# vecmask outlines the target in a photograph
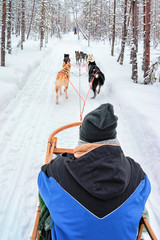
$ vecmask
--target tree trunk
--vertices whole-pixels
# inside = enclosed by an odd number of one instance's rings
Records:
[[[11,19],[12,9],[12,5],[11,0],[9,0],[7,10],[8,10],[7,13],[8,18],[7,25],[7,46],[8,54],[11,54]]]
[[[42,0],[42,9],[41,24],[41,31],[40,46],[40,50],[43,46],[44,32],[44,28],[45,14],[45,5],[44,0]]]
[[[146,0],[143,0],[143,43],[144,41],[143,48],[143,57],[142,66],[142,70],[144,70],[144,67],[145,63],[144,65],[145,59],[145,47],[146,49],[145,44],[146,44],[145,40],[146,36],[146,33],[145,28],[146,30],[145,26],[145,22],[146,8]]]
[[[24,0],[22,0],[22,10],[21,25],[21,48],[23,51],[23,43],[25,40],[25,7]]]
[[[89,16],[88,27],[88,48],[90,45],[91,31],[91,0],[90,0],[89,5],[89,14],[88,18]]]
[[[124,55],[125,46],[127,34],[127,28],[126,24],[127,20],[127,0],[125,0],[124,13],[124,21],[123,32],[122,41],[122,45],[120,57],[120,64],[123,65]]]
[[[115,36],[115,31],[116,17],[116,0],[114,0],[114,11],[113,24],[112,40],[112,44],[111,55],[114,56],[114,50]]]
[[[132,24],[133,38],[133,42],[131,51],[132,71],[132,77],[131,77],[136,84],[138,81],[138,69],[137,58],[138,42],[138,11],[137,0],[136,1],[132,1]]]
[[[6,22],[6,0],[3,0],[2,15],[2,24],[1,39],[1,66],[5,66],[5,38]]]
[[[33,5],[32,12],[31,19],[28,32],[27,37],[28,40],[30,33],[33,20],[34,13],[35,5],[35,0],[34,0]]]
[[[151,0],[146,0],[146,11],[145,24],[145,28],[146,32],[144,42],[145,40],[145,51],[144,66],[144,78],[147,78],[149,68],[150,64],[150,29],[151,25],[150,22],[151,18],[150,20],[151,8]]]
[[[121,51],[117,60],[117,62],[119,62],[121,58],[121,64],[120,62],[121,66],[123,64],[124,56],[125,45],[128,33],[129,23],[130,25],[130,19],[132,11],[132,3],[130,3],[130,7],[128,19],[126,29],[126,34],[124,39],[125,39],[123,46],[121,43]],[[126,10],[126,15],[127,15],[127,8]],[[124,20],[124,26],[125,24],[125,18]],[[126,16],[126,20],[127,20],[127,16]],[[123,57],[121,56],[123,53]],[[123,38],[122,41],[123,43]],[[124,28],[125,30],[125,27]]]
[[[111,15],[110,11],[111,11],[110,7],[111,3],[110,5],[110,0],[109,1],[109,14],[108,18],[109,28],[109,41],[111,44],[111,28],[110,30],[111,22]]]
[[[16,28],[15,26],[16,30],[16,37],[19,36],[20,36],[20,20],[21,16],[20,9],[20,3],[16,1],[17,15],[16,20],[16,24],[15,22]]]

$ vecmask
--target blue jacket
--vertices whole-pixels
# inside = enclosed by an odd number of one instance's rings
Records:
[[[113,210],[109,212],[103,217],[99,217],[92,212],[77,198],[63,186],[60,183],[58,179],[55,180],[52,175],[52,167],[56,167],[56,160],[45,166],[40,173],[38,179],[38,183],[39,191],[44,201],[50,212],[53,225],[52,230],[52,240],[118,240],[136,240],[138,225],[144,209],[146,201],[150,192],[150,183],[146,174],[144,175],[132,193],[118,206]],[[129,162],[128,167],[123,171],[124,167],[123,164],[126,164],[126,158],[124,158],[122,150],[119,147],[113,150],[117,152],[115,156],[121,155],[114,161],[120,161],[119,167],[114,164],[118,170],[118,176],[120,176],[118,183],[123,182],[123,178],[128,180],[128,184],[123,187],[126,189],[130,181],[126,174],[134,175],[132,172],[134,168],[132,165],[137,164],[133,160]],[[77,167],[69,167],[68,164],[72,166],[72,161],[75,165],[80,159],[80,164],[86,156],[79,159],[68,158],[66,157],[58,157],[57,161],[66,161],[65,165],[72,173],[73,176],[77,170],[73,173],[73,169]],[[100,149],[99,148],[92,151],[91,156],[97,154],[101,156],[101,151],[106,152],[112,152],[113,146],[111,147],[104,147]],[[123,195],[124,189],[120,188],[122,193],[119,192],[117,197]],[[87,161],[89,158],[91,153],[87,153]],[[109,154],[104,161],[106,162],[109,157]],[[99,200],[104,203],[105,199]],[[123,166],[122,173],[121,172],[121,166]],[[114,197],[110,200],[114,202]],[[101,185],[103,189],[103,180]],[[105,166],[110,169],[109,165]],[[112,194],[116,194],[112,190]],[[114,176],[117,174],[114,171]],[[103,160],[99,162],[102,164]],[[139,165],[135,165],[137,166],[141,169]],[[115,179],[117,183],[117,176]],[[105,167],[103,163],[103,168]],[[131,169],[129,169],[131,165]]]

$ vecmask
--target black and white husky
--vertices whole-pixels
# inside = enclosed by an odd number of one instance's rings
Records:
[[[97,93],[99,94],[100,92],[101,87],[104,83],[105,79],[105,76],[104,75],[96,64],[94,60],[93,61],[93,57],[92,60],[89,60],[88,67],[89,83],[91,83],[92,82],[92,89],[94,93],[94,97],[93,95],[92,99],[95,98]],[[93,80],[93,82],[91,81]]]

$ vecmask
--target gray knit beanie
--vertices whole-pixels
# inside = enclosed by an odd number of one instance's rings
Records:
[[[118,117],[115,114],[114,116],[114,111],[113,106],[109,103],[105,104],[100,105],[98,108],[97,108],[86,115],[82,123],[82,125],[80,128],[80,139],[87,142],[91,143],[105,140],[112,139],[116,138],[117,133],[116,130]]]

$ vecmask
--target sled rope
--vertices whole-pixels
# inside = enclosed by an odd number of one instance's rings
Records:
[[[87,73],[83,73],[82,75],[81,70],[82,67],[86,67],[88,64],[88,62],[87,62],[81,66],[78,67],[72,64],[71,65],[76,68],[78,68],[79,72],[79,75],[78,76],[73,73],[72,74],[77,77],[79,77],[79,92],[81,92],[80,89],[81,87],[80,82],[80,78],[81,76],[86,74]],[[80,93],[78,93],[79,97],[80,97],[79,100],[80,116],[81,122],[82,120],[81,104],[81,98],[83,102],[84,103],[83,108],[83,112],[84,110],[85,100],[83,99],[82,98],[80,95]]]
[[[82,99],[83,103],[82,111],[80,113],[80,120],[81,122],[83,118],[82,118],[84,110],[88,96],[92,86],[95,76],[97,73],[95,73],[92,79],[92,82],[91,83],[87,94],[85,100],[84,100],[78,91],[71,82],[69,79],[69,81],[72,86],[75,90],[81,99]]]
[[[87,62],[85,65],[84,63],[81,67],[80,65],[79,67],[72,64],[70,65],[76,68],[81,69],[83,67],[87,66],[88,64]]]
[[[80,75],[77,75],[72,72],[71,72],[74,76],[78,77],[82,76],[86,74],[86,72]]]
[[[82,118],[84,110],[85,105],[90,91],[94,80],[95,76],[97,73],[95,73],[92,79],[92,81],[90,85],[90,87],[88,91],[87,95],[84,102],[82,110],[80,114],[80,120],[81,122],[83,118]]]
[[[78,91],[69,79],[68,79],[70,83],[77,93],[84,103],[84,101],[85,101],[82,97]]]
[[[83,102],[83,106],[82,110],[80,114],[80,120],[81,122],[83,118],[82,118],[85,106],[88,96],[92,86],[95,76],[97,73],[98,72],[95,73],[93,77],[91,82],[90,87],[86,96],[85,101],[83,98],[73,84],[69,79],[64,72],[62,72],[67,78],[72,87],[73,87],[79,96],[82,100]]]

